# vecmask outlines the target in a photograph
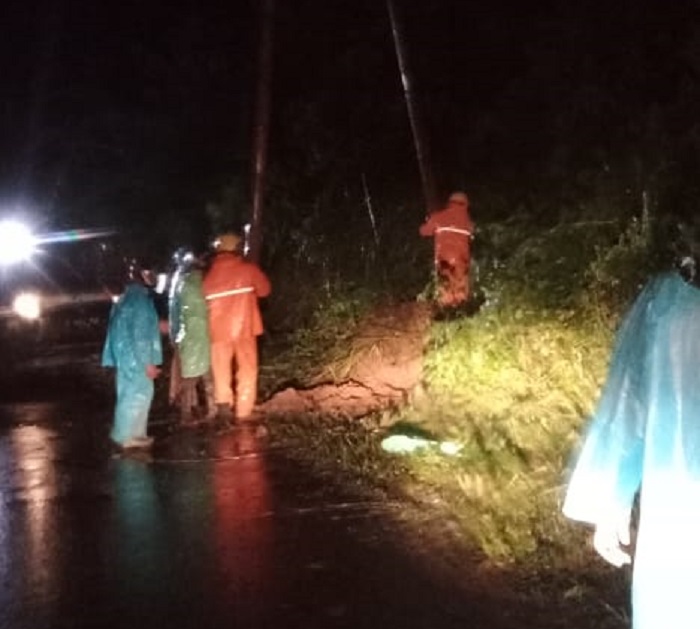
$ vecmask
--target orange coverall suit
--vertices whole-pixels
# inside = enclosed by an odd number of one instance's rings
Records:
[[[454,202],[450,202],[446,208],[432,213],[420,227],[419,232],[422,237],[434,237],[434,259],[439,285],[439,303],[443,306],[456,306],[467,301],[469,292],[470,244],[474,229],[474,225],[468,211],[468,205]]]
[[[269,279],[257,265],[234,253],[223,252],[217,254],[211,267],[203,280],[203,292],[207,302],[210,333],[212,370],[215,400],[217,404],[225,404],[235,408],[235,418],[244,419],[251,415],[255,404],[257,392],[258,360],[257,337],[263,333],[262,319],[257,299],[269,296],[271,289]],[[233,383],[233,361],[236,365],[235,374],[235,405]]]

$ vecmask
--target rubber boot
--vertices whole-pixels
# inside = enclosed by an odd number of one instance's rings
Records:
[[[183,378],[181,383],[180,398],[180,422],[183,427],[191,427],[197,422],[193,414],[193,408],[196,404],[196,379],[192,378]]]
[[[216,404],[217,410],[215,424],[218,431],[226,431],[232,428],[234,418],[232,410],[229,404]]]
[[[206,409],[205,412],[205,421],[209,424],[213,424],[218,415],[218,407],[215,400],[214,389],[214,385],[211,371],[208,371],[202,378],[204,388]]]

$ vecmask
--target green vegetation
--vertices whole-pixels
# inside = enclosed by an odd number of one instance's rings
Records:
[[[400,491],[419,500],[430,496],[432,505],[453,520],[466,538],[476,542],[486,555],[497,562],[527,561],[568,568],[583,559],[581,529],[566,522],[559,513],[567,463],[578,441],[582,425],[594,407],[606,370],[612,339],[620,316],[649,274],[667,265],[669,249],[662,235],[663,229],[644,209],[635,218],[568,222],[542,227],[524,219],[479,226],[477,255],[479,273],[475,290],[485,301],[477,316],[433,323],[425,357],[423,385],[409,404],[401,409],[353,423],[334,423],[331,418],[282,423],[273,427],[273,435],[302,445],[309,463],[359,484]],[[286,352],[287,365],[302,364],[300,383],[309,383],[340,356],[351,360],[352,332],[378,293],[350,286],[351,290],[330,292],[294,334]],[[387,426],[402,422],[464,445],[458,456],[450,457],[431,452],[402,456],[383,453],[379,444]],[[274,360],[266,372],[273,381]]]
[[[430,410],[409,409],[405,411],[439,433],[465,445],[459,458],[442,461],[439,466],[416,463],[418,478],[446,493],[458,519],[488,555],[500,559],[518,559],[536,554],[541,559],[563,559],[568,560],[571,527],[558,515],[567,462],[578,440],[582,423],[592,410],[602,382],[618,317],[652,268],[654,237],[648,215],[627,225],[587,222],[563,224],[523,237],[522,230],[493,226],[483,235],[493,248],[492,260],[500,260],[481,278],[488,300],[478,317],[434,325],[425,365],[425,384],[430,394]]]

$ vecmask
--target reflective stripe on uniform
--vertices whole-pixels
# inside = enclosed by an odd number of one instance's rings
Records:
[[[254,292],[255,289],[252,287],[245,287],[241,288],[235,289],[210,294],[205,297],[206,300],[212,300],[224,297]]]
[[[439,227],[436,229],[436,233],[445,232],[461,234],[463,235],[472,236],[471,232],[467,230],[454,227]]]

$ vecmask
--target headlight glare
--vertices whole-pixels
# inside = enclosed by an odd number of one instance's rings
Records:
[[[25,292],[17,295],[13,302],[13,311],[20,317],[31,320],[35,320],[39,318],[41,314],[41,300],[39,294]]]

